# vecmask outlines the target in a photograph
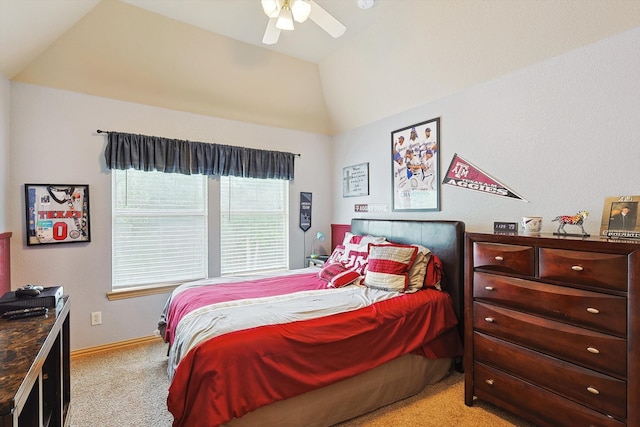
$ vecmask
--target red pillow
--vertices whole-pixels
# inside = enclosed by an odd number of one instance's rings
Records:
[[[346,232],[343,239],[343,245],[350,244],[359,244],[364,236],[358,235],[354,235],[354,234],[350,232]]]
[[[441,291],[441,283],[443,280],[443,269],[441,260],[437,255],[432,254],[427,264],[425,277],[424,282],[424,288],[435,288]]]
[[[356,281],[360,276],[358,273],[345,267],[345,266],[339,263],[325,263],[318,274],[320,278],[328,281],[328,287],[333,287],[337,288],[348,285]]]

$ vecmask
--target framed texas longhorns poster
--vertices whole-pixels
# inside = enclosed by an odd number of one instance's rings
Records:
[[[25,184],[26,222],[26,228],[27,246],[36,245],[62,243],[91,242],[90,230],[89,185],[67,184]]]

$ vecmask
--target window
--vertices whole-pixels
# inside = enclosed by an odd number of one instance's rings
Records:
[[[220,177],[221,241],[221,275],[237,274],[273,270],[284,270],[288,268],[289,200],[288,201],[289,181],[273,179],[258,179],[234,177]]]
[[[113,169],[112,174],[112,196],[113,200],[112,225],[112,287],[114,291],[143,286],[181,282],[207,277],[207,178],[202,175],[187,175],[140,171],[132,169],[124,170]]]

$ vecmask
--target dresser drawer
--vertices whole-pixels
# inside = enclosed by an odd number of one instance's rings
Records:
[[[477,362],[474,364],[473,379],[476,396],[528,418],[540,426],[559,427],[591,426],[610,427],[626,426],[625,423],[588,408],[584,406],[509,375],[501,371]]]
[[[479,242],[475,242],[473,251],[474,257],[474,267],[503,272],[531,276],[535,275],[535,252],[533,247]]]
[[[606,333],[613,333],[621,337],[626,337],[627,329],[626,315],[627,309],[627,300],[623,297],[536,282],[528,280],[479,272],[473,274],[474,298],[492,302],[563,321],[566,321]]]
[[[628,261],[625,255],[565,250],[557,249],[539,248],[539,278],[548,279],[616,290],[627,291]]]
[[[473,340],[475,360],[492,366],[531,383],[569,398],[603,413],[621,419],[626,419],[626,382],[560,360],[480,333],[475,332]]]
[[[627,373],[627,361],[626,356],[627,344],[626,340],[532,315],[505,308],[474,302],[474,311],[473,328],[490,334],[545,353],[573,363],[577,363],[585,367],[609,374],[625,377]]]

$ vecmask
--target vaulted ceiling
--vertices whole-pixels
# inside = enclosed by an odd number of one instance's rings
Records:
[[[44,1],[0,0],[0,71],[11,80],[230,119],[327,134],[343,132],[404,111],[640,25],[640,0],[376,0],[373,9],[361,10],[355,0],[315,0],[347,26],[345,36],[335,40],[311,21],[296,25],[295,31],[283,33],[275,46],[261,44],[267,21],[258,0],[54,0]]]

